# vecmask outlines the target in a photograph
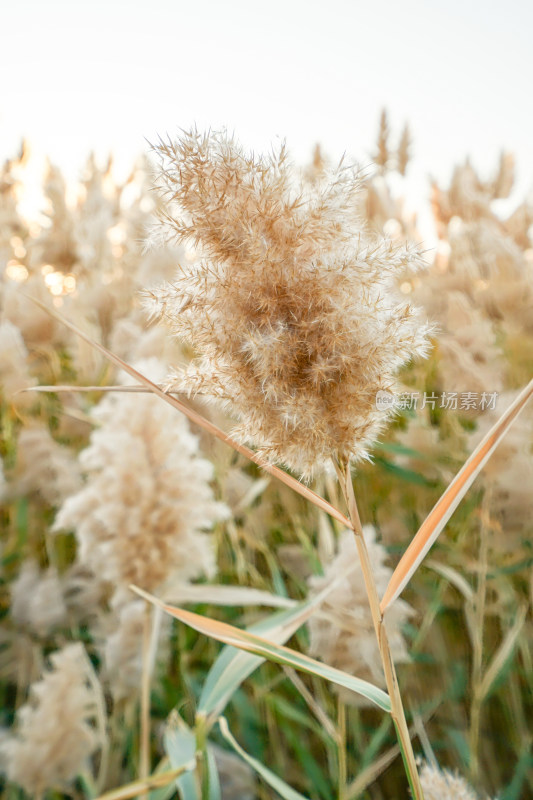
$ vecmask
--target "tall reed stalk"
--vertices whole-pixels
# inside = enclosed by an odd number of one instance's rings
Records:
[[[390,649],[384,617],[380,609],[380,601],[372,568],[364,536],[354,490],[349,462],[337,462],[335,466],[340,484],[347,506],[355,537],[356,544],[361,564],[364,581],[384,672],[386,684],[392,707],[391,715],[395,727],[409,784],[415,800],[423,800],[423,792],[419,777],[404,710],[395,668]]]

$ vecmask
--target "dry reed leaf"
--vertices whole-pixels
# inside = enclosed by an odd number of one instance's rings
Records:
[[[527,610],[523,605],[518,611],[516,619],[512,627],[507,634],[494,656],[483,677],[479,690],[480,699],[483,700],[489,692],[505,664],[512,654],[514,648],[525,621]]]
[[[297,601],[261,590],[248,587],[206,584],[184,584],[168,590],[168,602],[177,603],[206,603],[219,606],[239,606],[250,605],[289,608],[293,608],[298,605]]]
[[[400,753],[400,747],[395,745],[383,754],[372,762],[369,766],[362,770],[354,781],[345,788],[344,800],[357,800],[362,794],[387,768],[397,757]]]
[[[37,386],[29,386],[25,389],[21,389],[15,394],[20,394],[28,392],[134,392],[138,392],[144,394],[150,394],[151,390],[144,386],[140,383],[129,386],[121,386],[120,384],[107,386],[70,386],[67,384],[53,384],[47,385],[42,383]],[[187,392],[177,392],[173,391],[165,393],[177,396],[184,395]],[[155,384],[163,391],[163,387],[159,384]],[[202,394],[198,391],[197,394]]]
[[[155,597],[132,585],[131,589],[143,598],[199,632],[221,642],[277,663],[285,664],[299,670],[328,680],[362,695],[382,709],[390,713],[391,708],[389,696],[382,690],[366,681],[354,677],[344,672],[317,661],[305,655],[236,627],[178,608],[164,604]]]
[[[86,334],[77,326],[62,315],[46,306],[34,297],[22,293],[25,298],[30,300],[87,342],[94,348],[100,352],[110,361],[133,377],[152,392],[186,416],[191,421],[225,443],[291,488],[303,497],[347,527],[352,528],[350,521],[337,509],[330,505],[325,499],[321,497],[287,473],[275,466],[268,463],[262,458],[245,446],[240,444],[219,428],[196,411],[190,408],[181,401],[162,390],[162,389],[120,358]]]
[[[512,423],[518,416],[533,394],[533,380],[531,380],[475,449],[434,507],[422,525],[404,554],[392,576],[381,603],[380,608],[382,613],[396,599],[406,586],[471,485],[486,463]]]
[[[143,780],[138,780],[123,786],[99,796],[96,800],[127,800],[150,790],[165,787],[185,772],[195,769],[196,762],[192,761],[187,764],[160,774],[155,774]]]
[[[151,390],[142,385],[99,385],[85,386],[63,385],[46,385],[42,384],[37,386],[27,388],[19,391],[24,393],[32,391],[35,392],[55,392],[59,393],[64,392],[112,392],[149,393]],[[172,391],[168,394],[179,394],[181,393]],[[163,387],[159,386],[160,390]]]
[[[474,601],[474,591],[466,579],[456,570],[450,566],[441,564],[434,560],[431,559],[426,562],[426,566],[433,570],[444,578],[460,592],[468,604],[472,605]]]
[[[295,688],[304,700],[310,710],[317,719],[324,730],[325,734],[330,738],[332,742],[338,742],[339,738],[336,727],[327,715],[325,711],[298,675],[296,671],[289,667],[285,666],[283,670]]]

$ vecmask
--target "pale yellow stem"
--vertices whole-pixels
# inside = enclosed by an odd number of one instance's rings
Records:
[[[356,543],[361,564],[366,591],[384,671],[386,684],[392,707],[391,714],[396,730],[414,800],[423,800],[423,794],[402,702],[395,669],[390,650],[386,628],[380,608],[380,602],[358,511],[349,464],[345,463],[341,465],[335,464],[342,490],[344,494],[355,535]]]

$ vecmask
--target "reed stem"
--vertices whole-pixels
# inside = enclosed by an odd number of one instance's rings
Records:
[[[391,714],[396,731],[409,783],[414,800],[425,800],[419,777],[394,665],[390,650],[386,628],[381,610],[379,597],[364,537],[353,486],[349,463],[335,464],[340,484],[348,507],[349,515],[353,528],[364,579],[365,586],[385,676],[386,684],[392,707]]]

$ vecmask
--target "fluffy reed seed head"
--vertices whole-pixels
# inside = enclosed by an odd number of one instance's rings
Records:
[[[44,638],[57,628],[65,627],[68,623],[68,613],[63,594],[63,588],[57,570],[53,566],[41,572],[36,562],[32,560],[26,560],[23,564],[18,576],[11,586],[11,616],[18,627],[28,631],[37,636]]]
[[[306,477],[333,456],[364,458],[390,412],[376,409],[376,393],[393,388],[395,372],[415,354],[426,354],[428,330],[408,303],[398,299],[393,290],[394,277],[403,269],[423,264],[415,249],[402,249],[385,240],[369,239],[354,213],[360,182],[354,170],[340,167],[319,183],[299,182],[283,148],[267,157],[250,156],[222,133],[200,134],[194,130],[173,142],[161,143],[154,148],[161,161],[157,179],[168,208],[160,216],[163,236],[201,248],[203,260],[181,265],[173,283],[150,292],[152,312],[169,323],[175,334],[195,346],[200,357],[184,371],[173,376],[173,387],[193,393],[198,389],[228,401],[240,420],[235,435],[254,444],[267,459],[282,462]]]
[[[68,786],[85,767],[89,758],[100,745],[93,723],[97,713],[98,696],[88,678],[89,663],[83,647],[80,643],[68,645],[51,656],[52,668],[45,672],[41,680],[32,685],[28,702],[18,710],[14,732],[2,743],[1,755],[9,780],[20,785],[31,797],[38,798],[48,789],[61,789],[68,790]]]
[[[372,619],[365,591],[362,571],[357,553],[353,531],[347,530],[341,534],[337,554],[326,567],[323,576],[312,576],[308,581],[311,592],[318,593],[335,582],[339,584],[329,592],[318,613],[312,616],[309,622],[310,640],[310,654],[319,657],[330,665],[372,682],[383,684],[384,680],[379,649],[376,641]],[[412,613],[411,607],[400,599],[388,609],[385,617],[392,653],[396,663],[407,662],[409,658],[401,627]],[[379,594],[383,594],[393,573],[387,563],[387,551],[376,539],[376,532],[372,525],[366,525],[363,530]],[[334,687],[338,694],[347,702],[360,705],[366,704],[364,699],[342,688]],[[339,580],[349,564],[353,564],[354,568],[349,574]]]
[[[11,321],[5,320],[0,323],[0,392],[6,402],[26,405],[30,404],[29,395],[17,394],[35,383],[35,379],[30,375],[28,367],[28,352],[21,332]]]
[[[74,452],[67,446],[55,441],[47,426],[37,423],[30,424],[20,431],[17,444],[17,457],[12,482],[11,491],[16,495],[37,493],[50,505],[57,506],[80,488],[81,482],[80,470]]]
[[[162,587],[167,580],[191,580],[214,570],[213,538],[207,533],[214,523],[227,515],[226,506],[215,501],[209,484],[213,471],[211,463],[200,457],[197,439],[190,433],[186,419],[151,395],[121,394],[104,398],[93,413],[101,427],[92,433],[90,444],[80,455],[80,462],[87,475],[86,485],[66,500],[60,509],[54,525],[55,530],[75,530],[79,546],[79,561],[94,572],[98,580],[114,587],[115,597],[133,583],[149,591]],[[137,366],[158,380],[161,374],[161,365],[146,362]]]
[[[128,602],[121,602],[106,615],[102,615],[99,626],[93,630],[95,634],[103,660],[102,680],[108,685],[115,703],[137,697],[141,686],[143,667],[143,636],[145,624],[146,602],[139,600],[135,600]],[[158,635],[157,662],[162,664],[168,656],[167,638],[170,619],[167,615],[161,620],[166,636]]]
[[[441,770],[437,767],[424,763],[420,771],[420,779],[422,786],[425,800],[478,800],[478,796],[462,777],[447,770]]]

